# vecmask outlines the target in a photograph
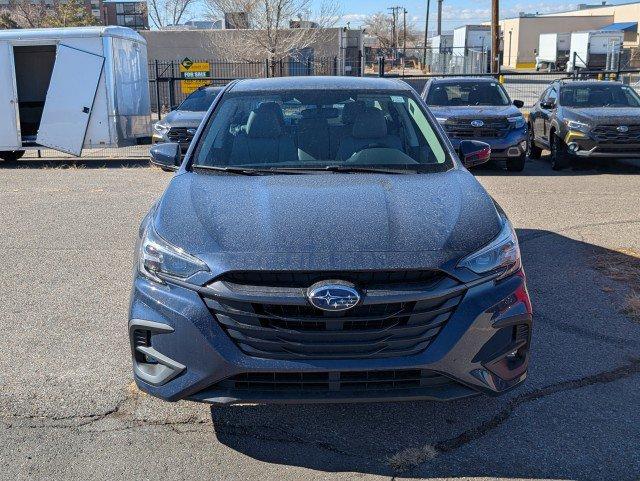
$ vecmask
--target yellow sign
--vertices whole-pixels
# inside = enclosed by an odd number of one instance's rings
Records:
[[[189,58],[185,58],[179,65],[181,78],[186,80],[181,80],[181,92],[184,94],[190,94],[200,87],[211,83],[210,80],[198,80],[204,78],[211,77],[211,71],[209,62],[192,62]]]

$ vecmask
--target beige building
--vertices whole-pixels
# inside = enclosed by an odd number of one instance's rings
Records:
[[[566,33],[589,30],[596,30],[614,24],[631,23],[624,30],[624,42],[626,47],[638,46],[638,33],[637,24],[640,20],[640,2],[612,5],[594,5],[582,4],[578,5],[578,9],[559,13],[539,15],[524,14],[519,17],[506,19],[500,21],[503,38],[503,68],[532,68],[535,63],[535,56],[534,52],[538,47],[539,34],[544,33]]]
[[[563,33],[598,29],[614,22],[614,15],[602,15],[580,16],[561,15],[556,16],[526,16],[501,20],[500,23],[503,36],[503,68],[520,68],[524,69],[533,68],[535,64],[535,51],[538,47],[539,35],[545,33]]]

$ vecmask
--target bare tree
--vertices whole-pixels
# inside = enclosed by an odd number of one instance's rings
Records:
[[[10,0],[8,10],[13,21],[21,28],[39,28],[46,27],[47,14],[50,12],[51,8],[42,1],[20,0]]]
[[[393,20],[392,16],[381,12],[378,12],[366,17],[363,23],[363,26],[368,34],[374,36],[377,40],[380,48],[387,50],[396,47],[400,47],[404,45],[404,40],[405,32],[398,24],[396,27],[396,39],[393,38]],[[407,24],[406,33],[406,42],[407,46],[414,45],[417,40],[419,40],[419,36],[413,24]]]
[[[182,22],[191,20],[193,16],[193,9],[199,0],[148,0],[148,5],[149,17],[153,26],[160,30],[164,29],[170,26],[178,25]]]
[[[294,57],[302,50],[310,46],[322,36],[326,36],[326,29],[334,25],[339,18],[339,5],[337,0],[323,0],[315,12],[312,7],[318,3],[311,0],[205,0],[212,18],[219,18],[229,14],[246,14],[250,28],[237,31],[237,35],[229,36],[228,55],[229,59],[250,60],[267,58],[273,67],[276,62],[287,57]]]

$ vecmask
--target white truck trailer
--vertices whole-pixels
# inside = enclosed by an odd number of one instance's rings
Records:
[[[486,25],[464,25],[453,30],[452,57],[452,69],[457,73],[484,73],[489,71],[490,54],[491,46],[491,27]]]
[[[622,47],[624,32],[620,31],[608,31],[596,30],[594,31],[575,32],[571,34],[571,43],[569,57],[567,64],[567,71],[571,73],[576,67],[590,70],[604,70],[607,66],[607,60],[613,53],[618,54]]]
[[[102,147],[121,147],[143,142],[150,137],[150,107],[146,41],[135,31],[122,27],[82,27],[78,28],[7,30],[0,30],[0,159],[11,160],[21,157],[25,150],[49,148],[79,156],[83,148]]]
[[[431,38],[430,72],[445,73],[446,69],[451,57],[453,41],[453,34],[442,34]]]
[[[548,33],[539,35],[539,44],[536,59],[536,72],[546,66],[549,71],[556,70],[564,70],[569,58],[571,39],[571,33]]]

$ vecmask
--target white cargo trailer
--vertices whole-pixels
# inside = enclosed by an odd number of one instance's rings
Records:
[[[469,49],[480,51],[488,51],[491,47],[491,30],[490,26],[484,25],[466,25],[454,29],[452,45],[454,56],[463,56],[467,55]]]
[[[441,73],[445,72],[451,56],[453,41],[453,34],[440,34],[442,35],[435,36],[430,39],[431,40],[430,71],[432,72]]]
[[[594,31],[574,32],[571,36],[571,43],[569,57],[567,64],[567,71],[573,71],[575,67],[591,70],[600,70],[605,68],[607,63],[607,58],[613,53],[618,53],[623,43],[624,31],[608,31],[596,30]]]
[[[102,147],[121,147],[143,142],[150,137],[150,107],[146,44],[144,38],[131,29],[122,27],[81,27],[76,28],[7,30],[0,31],[0,157],[7,159],[19,158],[26,149],[50,148],[78,156],[83,148]]]
[[[548,33],[539,35],[539,42],[538,51],[536,59],[536,70],[540,70],[543,66],[547,66],[549,70],[563,70],[566,66],[569,56],[570,51],[571,33]]]

